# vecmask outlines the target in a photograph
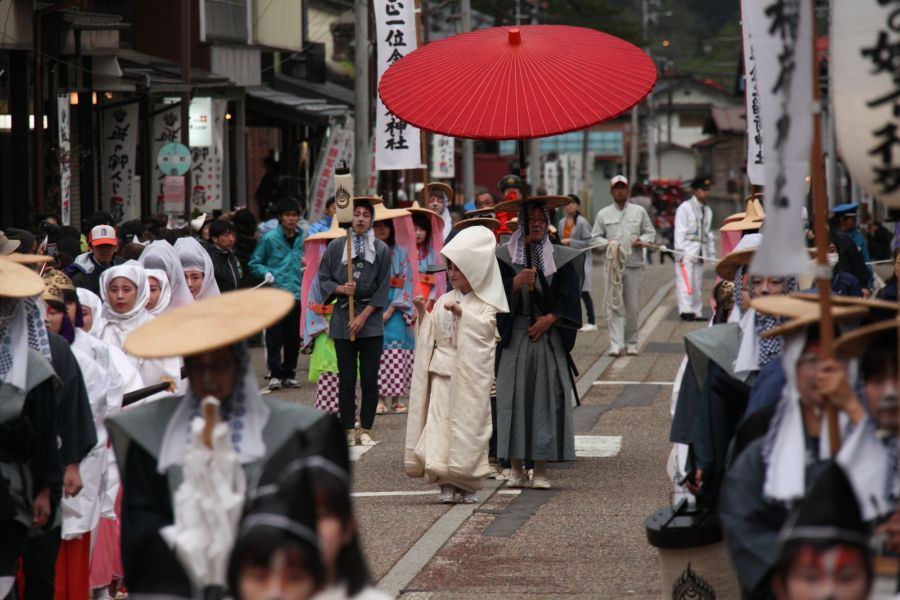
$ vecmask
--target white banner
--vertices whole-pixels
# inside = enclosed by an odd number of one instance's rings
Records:
[[[583,155],[579,153],[568,154],[568,179],[569,185],[566,194],[572,194],[581,195],[584,181],[583,160]],[[582,204],[586,199],[582,198]]]
[[[334,194],[334,169],[338,167],[341,161],[346,161],[348,169],[353,173],[354,127],[353,119],[348,119],[344,126],[334,124],[318,158],[312,181],[312,196],[309,203],[307,220],[312,224],[322,218],[328,198]]]
[[[177,207],[172,204],[165,205],[165,184],[166,174],[159,169],[156,159],[160,149],[166,143],[180,141],[180,109],[177,105],[153,116],[152,127],[152,153],[154,168],[151,189],[151,201],[155,207],[155,212],[183,212],[183,206]]]
[[[71,217],[71,171],[70,152],[71,148],[70,131],[70,107],[69,94],[60,94],[57,99],[58,135],[59,142],[58,153],[58,159],[60,174],[60,206],[62,225],[70,225]]]
[[[388,67],[401,58],[416,49],[417,41],[415,24],[414,3],[409,0],[374,0],[377,43],[377,84]],[[378,170],[421,169],[420,131],[400,120],[388,111],[376,93],[376,165]]]
[[[209,147],[214,144],[215,110],[213,98],[208,97],[197,97],[191,99],[189,110],[189,143],[192,148],[197,147]]]
[[[217,99],[212,101],[210,115],[212,122],[208,129],[212,143],[208,146],[192,146],[191,199],[192,210],[197,210],[211,214],[215,209],[224,210],[224,116],[226,112],[227,104],[226,100]],[[190,136],[192,143],[195,139],[193,125]]]
[[[139,108],[137,102],[106,110],[102,114],[102,198],[101,205],[103,209],[109,211],[117,222],[140,218],[140,203],[135,203],[132,190],[136,159],[136,153],[139,123],[138,116]]]
[[[764,159],[760,97],[758,62],[755,47],[756,38],[764,37],[768,24],[765,20],[763,11],[759,10],[759,0],[741,0],[741,14],[743,41],[743,56],[745,79],[745,92],[747,135],[747,162],[746,171],[751,184],[762,186],[765,182],[763,166]],[[772,69],[777,65],[771,65]]]
[[[455,176],[455,138],[436,134],[432,134],[432,140],[431,173],[430,177],[433,179],[453,179]]]
[[[854,181],[868,193],[891,207],[900,207],[900,132],[897,127],[900,116],[900,79],[898,65],[900,58],[900,12],[896,3],[871,0],[835,0],[832,4],[831,54],[832,65],[829,69],[833,83],[836,133],[841,157]]]
[[[789,276],[805,273],[809,267],[809,260],[804,241],[802,211],[806,200],[813,126],[812,103],[812,56],[813,48],[810,0],[764,0],[744,7],[748,10],[759,11],[766,25],[754,39],[754,51],[758,61],[758,77],[762,115],[762,136],[766,146],[764,200],[767,219],[762,231],[763,240],[753,259],[750,273],[772,276]]]

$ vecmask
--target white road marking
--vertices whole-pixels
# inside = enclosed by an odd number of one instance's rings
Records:
[[[381,442],[377,441],[372,445],[366,446],[350,446],[349,451],[350,461],[353,462],[357,461],[367,452],[373,448]]]
[[[597,436],[575,435],[575,452],[577,457],[607,458],[616,456],[620,452],[622,445],[622,436]]]
[[[499,490],[495,493],[499,495],[517,495],[521,494],[522,489],[508,489],[504,488]]]
[[[670,386],[674,385],[674,382],[654,381],[629,381],[607,380],[596,381],[591,384],[594,386],[613,386],[636,385],[653,385]]]
[[[351,493],[351,496],[356,498],[371,497],[407,496],[417,496],[434,495],[439,493],[438,489],[425,491],[395,491],[373,492],[363,492]]]

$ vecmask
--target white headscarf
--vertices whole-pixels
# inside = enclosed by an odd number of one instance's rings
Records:
[[[167,310],[171,301],[171,296],[172,292],[167,273],[161,269],[155,269],[145,268],[148,278],[153,278],[158,282],[160,289],[158,300],[156,306],[148,311],[152,316],[158,316]]]
[[[102,299],[91,291],[85,288],[77,287],[76,291],[80,304],[87,307],[91,310],[92,318],[92,325],[89,333],[97,332],[100,328],[102,320]]]
[[[29,348],[41,352],[49,361],[51,358],[48,337],[43,317],[45,311],[41,310],[37,297],[20,299],[16,298],[0,297],[0,380],[16,387],[21,390],[25,389],[28,365],[27,352]]]
[[[482,301],[494,307],[500,312],[508,312],[509,310],[502,279],[496,257],[496,242],[493,232],[482,226],[473,226],[462,230],[442,249],[441,254],[456,265],[463,273],[471,286],[474,294]]]
[[[147,268],[160,269],[166,272],[171,290],[171,296],[169,308],[175,308],[193,303],[193,298],[185,279],[181,262],[173,246],[165,241],[156,241],[149,244],[138,259],[140,263]]]
[[[192,271],[200,272],[204,275],[200,290],[196,298],[198,300],[218,296],[220,292],[215,278],[214,267],[208,252],[203,248],[197,240],[191,237],[177,238],[174,248],[185,272]]]
[[[149,288],[146,271],[141,264],[135,261],[129,261],[124,264],[110,267],[101,274],[100,281],[100,290],[104,305],[102,310],[103,322],[96,334],[98,337],[119,348],[123,347],[127,335],[153,318],[146,309],[146,305],[149,298]],[[112,280],[120,277],[125,278],[134,284],[137,288],[135,305],[125,313],[118,313],[113,310],[110,304],[107,289]]]

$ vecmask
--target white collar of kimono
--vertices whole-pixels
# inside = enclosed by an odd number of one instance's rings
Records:
[[[461,270],[472,287],[473,293],[482,301],[494,307],[500,312],[508,312],[508,305],[502,279],[496,257],[496,241],[492,232],[484,227],[477,226],[463,229],[442,249],[441,254]]]
[[[250,359],[246,348],[242,347],[238,350],[238,385],[232,397],[232,405],[228,414],[221,415],[229,424],[233,444],[240,464],[248,464],[265,456],[266,446],[263,437],[263,430],[269,418],[270,410],[260,397],[255,378],[249,365]],[[189,385],[187,391],[167,424],[161,446],[157,467],[158,472],[163,474],[172,466],[181,464],[190,439],[191,423],[193,419],[200,417],[200,400],[193,393]]]
[[[171,297],[168,309],[192,304],[194,300],[186,283],[180,260],[173,247],[168,241],[158,240],[149,244],[141,254],[139,262],[146,267],[164,270],[166,272],[171,290]]]
[[[517,264],[523,266],[527,265],[526,252],[527,248],[523,236],[523,231],[521,227],[513,233],[508,242],[509,253],[513,264]],[[553,246],[547,234],[541,242],[544,268],[543,272],[546,277],[555,274],[557,270],[553,256]]]
[[[356,259],[362,251],[364,261],[374,265],[376,255],[375,250],[375,235],[372,226],[362,235],[357,234],[351,227],[350,231],[351,235],[351,255],[352,259]],[[341,252],[341,263],[346,265],[347,259],[346,252]]]
[[[751,308],[740,316],[738,323],[741,333],[741,339],[737,356],[734,363],[734,369],[735,375],[743,381],[746,381],[750,374],[759,370],[758,355],[758,339],[755,331],[756,313],[755,309]]]
[[[208,252],[203,248],[197,240],[192,237],[177,238],[174,248],[185,272],[194,271],[202,273],[203,277],[201,288],[196,299],[203,299],[218,296],[220,292],[214,274],[214,266]]]
[[[30,348],[40,352],[50,361],[49,342],[43,315],[36,298],[19,299],[0,297],[0,380],[21,390],[25,389],[27,379],[28,355],[27,350]]]
[[[154,308],[147,310],[151,315],[158,316],[166,311],[171,300],[171,289],[166,272],[160,269],[148,269],[146,271],[148,278],[152,278],[158,282],[160,291],[157,303]]]
[[[111,267],[105,270],[100,276],[100,287],[101,297],[104,303],[104,317],[107,322],[119,324],[123,326],[146,312],[145,307],[149,298],[149,288],[146,271],[140,263],[132,260],[124,264]],[[128,280],[134,284],[137,288],[135,305],[126,313],[118,313],[113,310],[110,303],[107,290],[113,279],[122,277]]]

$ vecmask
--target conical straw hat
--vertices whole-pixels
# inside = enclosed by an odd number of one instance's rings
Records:
[[[26,267],[2,257],[0,261],[0,297],[17,298],[24,298],[34,296],[44,292],[44,281],[37,273]]]
[[[273,288],[263,288],[230,292],[171,310],[139,328],[127,337],[124,346],[126,352],[142,358],[163,358],[192,355],[225,347],[249,337],[276,323],[294,307],[294,298],[290,293]]]
[[[760,229],[765,219],[765,213],[760,199],[752,196],[748,201],[746,210],[743,217],[739,220],[728,222],[719,229],[723,232],[756,230]]]
[[[785,334],[818,322],[821,318],[822,313],[820,304],[807,300],[781,295],[773,295],[753,299],[750,306],[764,314],[782,317],[788,317],[790,320],[765,332],[762,337],[772,337]],[[859,306],[844,306],[832,305],[831,310],[832,317],[835,321],[842,320],[852,320],[864,317],[868,313],[867,309]]]

